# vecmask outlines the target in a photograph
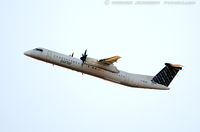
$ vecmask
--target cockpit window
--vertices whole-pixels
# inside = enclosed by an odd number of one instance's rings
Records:
[[[37,51],[43,52],[43,49],[37,48],[33,49]]]

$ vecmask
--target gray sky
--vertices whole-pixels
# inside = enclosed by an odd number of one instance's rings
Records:
[[[78,0],[74,1],[64,0],[20,0],[16,1],[12,0],[0,1],[0,39],[1,49],[0,56],[1,60],[0,79],[0,132],[42,132],[46,131],[51,132],[63,132],[67,131],[74,132],[109,132],[113,131],[118,132],[131,132],[135,131],[140,132],[147,132],[151,131],[158,132],[175,132],[179,131],[186,132],[190,131],[197,132],[200,130],[200,105],[199,70],[200,64],[199,60],[200,56],[199,50],[200,38],[200,18],[199,14],[200,10],[200,3],[196,1],[195,5],[164,5],[162,0],[160,5],[114,5],[111,0],[107,3],[103,0]],[[56,66],[52,65],[29,58],[23,55],[24,51],[35,48],[36,47],[43,47],[63,53],[70,54],[74,51],[76,57],[80,57],[84,50],[88,48],[88,56],[100,59],[117,55],[123,57],[115,64],[119,69],[130,72],[150,75],[154,75],[163,68],[165,62],[176,63],[184,65],[183,70],[179,73],[170,86],[171,90],[167,91],[149,90],[130,88],[96,78]]]

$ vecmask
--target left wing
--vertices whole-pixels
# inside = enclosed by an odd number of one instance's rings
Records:
[[[122,57],[119,56],[115,56],[108,58],[99,60],[98,62],[102,62],[101,63],[109,65],[115,63],[113,62],[118,62],[116,61]]]

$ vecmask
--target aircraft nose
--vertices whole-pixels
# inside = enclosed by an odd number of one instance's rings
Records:
[[[31,56],[31,51],[30,50],[25,52],[24,51],[24,55],[29,56]]]

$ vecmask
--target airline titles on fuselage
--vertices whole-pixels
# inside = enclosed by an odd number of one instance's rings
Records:
[[[62,58],[60,61],[60,63],[64,63],[70,65],[72,64],[71,60],[65,59]]]

